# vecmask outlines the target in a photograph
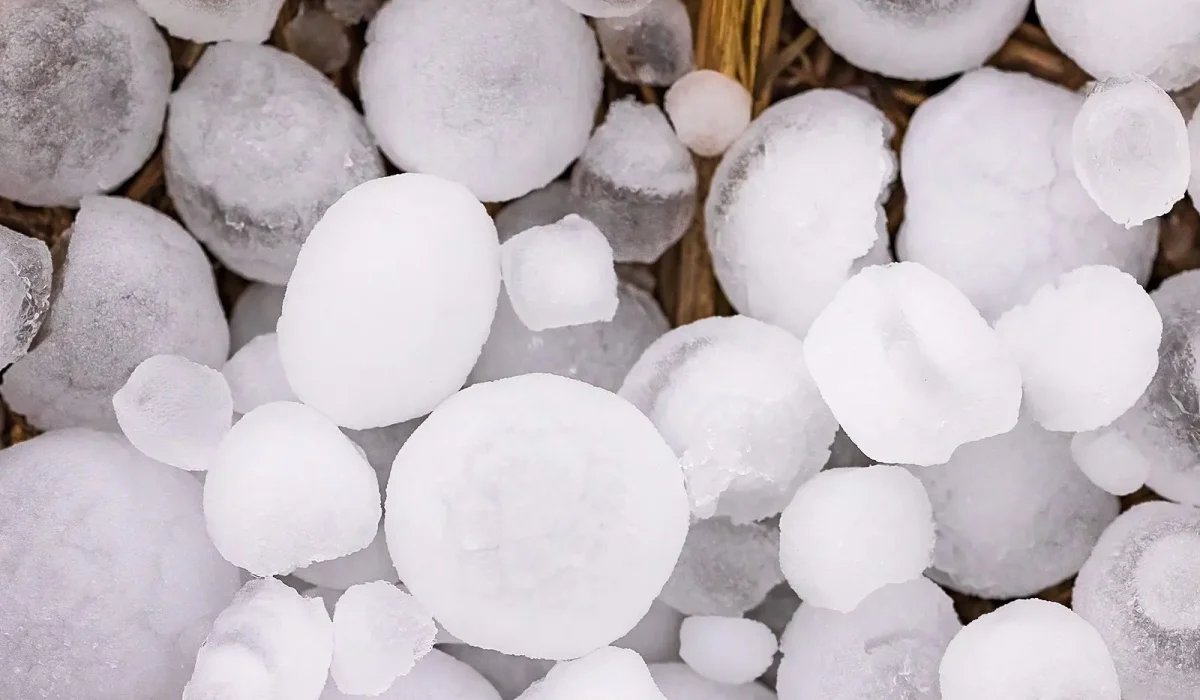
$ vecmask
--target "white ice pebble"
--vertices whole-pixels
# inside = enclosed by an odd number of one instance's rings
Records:
[[[468,665],[438,650],[433,650],[420,660],[410,673],[397,679],[386,691],[376,696],[377,700],[429,700],[433,698],[440,700],[500,700],[500,696],[487,679]],[[363,696],[346,694],[339,691],[334,683],[330,680],[319,700],[358,700]]]
[[[240,349],[226,362],[221,371],[231,393],[233,410],[240,414],[245,414],[265,404],[280,401],[298,401],[287,380],[280,357],[277,333],[273,332],[256,336]]]
[[[1103,428],[1095,431],[1077,433],[1072,437],[1070,447],[1072,457],[1076,464],[1091,481],[1105,491],[1120,496],[1135,492],[1145,484],[1152,466],[1133,441],[1118,428]]]
[[[1120,700],[1122,696],[1113,662],[1104,641],[1091,625],[1068,608],[1057,603],[1035,599],[1014,601],[971,622],[950,643],[942,660],[939,673],[942,700]]]
[[[299,398],[347,428],[363,429],[395,424],[424,415],[462,386],[485,341],[494,316],[500,283],[499,246],[494,226],[484,207],[462,186],[430,175],[404,174],[370,181],[350,191],[329,209],[304,244],[288,286],[278,327],[279,351],[289,384]],[[419,2],[392,4],[388,8],[424,4]]]
[[[301,580],[323,588],[335,590],[345,590],[357,585],[378,581],[393,583],[399,582],[399,578],[388,552],[384,533],[381,525],[376,537],[364,548],[342,557],[315,562],[295,570],[291,574]]]
[[[758,606],[784,578],[779,563],[779,531],[777,525],[761,522],[735,524],[724,516],[692,522],[675,568],[660,594],[661,601],[688,615],[713,615],[738,616]]]
[[[764,686],[757,683],[749,683],[741,685],[731,685],[719,683],[703,677],[682,662],[648,664],[648,668],[655,683],[666,700],[776,700],[776,694]]]
[[[432,650],[437,627],[429,613],[411,596],[390,582],[378,581],[352,586],[338,599],[333,617],[333,657],[330,672],[338,690],[346,694],[378,696],[389,688],[398,677],[408,674],[420,659]]]
[[[680,634],[680,655],[685,663],[704,677],[724,684],[739,685],[752,682],[766,671],[773,661],[778,645],[775,636],[767,626],[760,622],[743,618],[711,616],[695,616],[684,619]]]
[[[613,393],[554,375],[532,374],[468,387],[442,403],[411,436],[398,453],[388,485],[385,523],[387,544],[400,577],[451,635],[478,647],[537,658],[566,659],[584,655],[624,635],[642,618],[670,575],[686,537],[688,509],[682,473],[669,446],[636,408]]]
[[[1026,407],[1037,422],[1049,430],[1075,432],[1094,430],[1113,422],[1140,398],[1156,372],[1163,323],[1152,299],[1133,277],[1111,266],[1085,266],[1064,274],[1036,291],[1026,304],[1013,307],[995,322],[996,333],[1020,369]]]
[[[896,173],[896,159],[888,144],[895,130],[883,113],[868,103],[841,90],[816,89],[779,102],[761,114],[725,154],[714,175],[705,210],[705,231],[718,281],[734,307],[742,313],[779,326],[801,338],[837,289],[863,265],[888,259],[886,219],[882,206]]]
[[[141,8],[173,36],[199,43],[220,42],[246,42],[256,45],[267,40],[278,16],[284,0],[137,0]]]
[[[465,663],[484,677],[497,691],[501,700],[515,700],[535,682],[543,678],[556,662],[544,659],[532,659],[524,656],[512,655],[459,643],[452,643],[440,647],[444,652]]]
[[[556,664],[543,679],[535,683],[520,696],[518,700],[611,700],[616,697],[625,700],[666,700],[655,684],[644,661],[633,651],[612,647],[603,647],[581,658]]]
[[[716,71],[704,69],[690,72],[671,85],[664,98],[664,108],[680,140],[697,155],[711,157],[722,155],[750,125],[752,101],[749,91],[737,81]]]
[[[622,17],[631,15],[645,8],[652,0],[561,0],[568,6],[580,13],[588,16],[601,18],[610,17]]]
[[[1076,176],[1071,153],[1071,128],[1084,98],[1057,85],[1023,74],[984,68],[967,74],[918,108],[906,133],[901,161],[906,196],[905,218],[896,243],[897,259],[921,263],[957,286],[989,321],[1031,297],[1036,290],[1064,273],[1084,265],[1112,265],[1146,283],[1157,248],[1158,220],[1129,229],[1112,221],[1089,197]]]
[[[651,0],[643,8],[630,15],[600,18],[593,22],[606,64],[620,80],[629,83],[662,87],[669,86],[693,67],[693,32],[687,8],[682,0]]]
[[[804,356],[821,395],[847,435],[871,458],[886,462],[927,465],[945,462],[960,445],[1008,431],[1016,423],[1021,403],[1021,375],[998,336],[959,290],[926,267],[912,262],[867,267],[843,285],[812,325],[804,342]]]
[[[42,325],[49,308],[51,291],[52,263],[49,249],[43,241],[18,233],[0,224],[0,367],[4,367],[23,356],[28,350]]]
[[[611,646],[629,649],[638,653],[647,664],[679,660],[680,632],[684,615],[660,600],[655,600],[643,618],[624,636],[613,642]]]
[[[286,287],[253,282],[239,295],[233,307],[229,320],[231,353],[235,353],[257,336],[275,332],[278,319],[281,314]]]

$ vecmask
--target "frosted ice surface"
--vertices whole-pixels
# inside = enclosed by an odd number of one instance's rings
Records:
[[[325,416],[302,404],[281,402],[264,405],[243,417],[223,439],[204,484],[204,508],[208,531],[218,549],[228,560],[259,576],[288,573],[310,563],[344,556],[367,547],[376,536],[381,512],[376,476],[356,446]]]
[[[921,480],[933,506],[937,537],[930,577],[951,589],[991,600],[1032,595],[1077,573],[1100,534],[1118,513],[1118,500],[1091,483],[1072,462],[1069,434],[1048,432],[1024,417],[1010,433],[961,446],[945,465],[911,468],[911,472]]]
[[[303,242],[330,206],[353,187],[384,174],[383,163],[361,117],[330,80],[296,57],[269,46],[226,43],[209,48],[172,97],[164,151],[165,176],[169,193],[184,223],[226,266],[244,277],[277,285],[286,284]]]
[[[577,381],[551,375],[533,374],[468,387],[443,402],[411,436],[398,453],[388,486],[385,523],[388,547],[401,579],[449,633],[474,646],[538,658],[565,659],[584,655],[624,635],[642,618],[668,578],[683,545],[688,523],[687,502],[682,473],[669,447],[636,408],[614,394]]]
[[[897,258],[922,263],[960,288],[989,321],[1028,299],[1038,288],[1066,272],[1087,264],[1110,264],[1147,282],[1157,247],[1157,220],[1127,230],[1107,217],[1088,196],[1076,176],[1071,156],[1071,129],[1084,97],[1028,75],[985,68],[969,73],[925,103],[915,112],[905,137],[901,162],[907,200],[904,221],[896,245]]]
[[[292,572],[295,577],[320,587],[337,590],[344,590],[356,585],[377,581],[395,583],[400,580],[388,553],[382,525],[376,536],[365,548],[338,558],[315,562]]]
[[[333,625],[321,600],[306,598],[275,578],[253,579],[244,585],[230,605],[218,616],[196,658],[195,670],[183,693],[183,700],[318,700],[325,685],[333,649]]]
[[[573,213],[573,203],[570,199],[570,183],[561,179],[534,191],[507,205],[493,218],[500,242],[503,243],[515,235],[532,227],[552,224]]]
[[[518,698],[522,700],[610,700],[614,698],[625,700],[666,700],[655,684],[644,661],[634,652],[613,647],[603,647],[581,658],[556,664],[543,679],[535,683]]]
[[[680,630],[684,615],[660,600],[655,600],[647,612],[634,628],[619,639],[613,642],[612,646],[629,649],[638,653],[647,664],[679,660]]]
[[[77,206],[81,197],[113,190],[138,171],[156,149],[161,132],[173,75],[167,44],[133,0],[6,0],[0,8],[0,196],[34,206]]]
[[[650,0],[648,4],[631,15],[601,18],[594,21],[595,29],[606,64],[620,80],[628,83],[664,87],[669,86],[693,67],[693,32],[687,9],[682,0]]]
[[[1021,370],[1026,408],[1041,425],[1049,430],[1078,432],[1097,429],[1112,422],[1134,404],[1147,388],[1158,366],[1158,350],[1164,324],[1151,298],[1133,277],[1111,266],[1085,266],[1064,274],[1036,291],[1028,303],[1011,308],[995,322],[996,333]]]
[[[844,91],[818,89],[778,102],[761,114],[727,151],[715,173],[705,207],[706,234],[719,284],[737,311],[782,327],[800,338],[840,286],[858,269],[856,263],[887,242],[886,219],[882,206],[896,173],[896,159],[888,144],[895,129],[880,110]]]
[[[387,4],[371,22],[358,74],[367,122],[388,158],[402,170],[437,175],[463,184],[482,201],[503,201],[519,197],[554,180],[585,148],[601,95],[603,69],[592,31],[582,17],[558,0],[412,0]]]
[[[654,0],[562,0],[566,5],[585,15],[601,18],[630,16],[644,8]]]
[[[701,676],[685,664],[674,661],[674,663],[651,663],[648,668],[655,683],[666,700],[776,700],[776,694],[764,686],[757,683],[749,683],[741,685],[731,685],[714,682]]]
[[[226,362],[221,371],[232,395],[233,410],[240,414],[245,414],[264,404],[280,401],[298,401],[288,382],[280,359],[277,333],[272,332],[256,336],[240,349]]]
[[[730,685],[750,683],[763,674],[771,664],[777,649],[777,640],[769,628],[761,622],[737,617],[694,616],[684,619],[680,634],[680,654],[685,663],[706,678]]]
[[[282,312],[283,299],[286,287],[253,282],[239,295],[233,307],[229,320],[231,353],[235,353],[252,339],[260,335],[275,332],[278,319]]]
[[[352,586],[338,600],[333,618],[334,643],[331,675],[340,692],[356,695],[378,695],[387,690],[398,677],[408,674],[419,660],[432,650],[437,627],[429,613],[411,596],[389,582],[377,581]]]
[[[311,5],[305,7],[282,28],[283,43],[288,50],[322,73],[329,75],[334,75],[346,67],[351,57],[351,42],[344,22],[326,10]]]
[[[221,559],[204,530],[200,484],[193,477],[143,456],[119,435],[79,428],[51,432],[0,451],[0,570],[4,571],[4,602],[0,609],[0,657],[6,670],[0,676],[0,696],[7,698],[87,698],[91,700],[158,700],[180,696],[196,653],[215,616],[227,605],[242,583],[237,569]]]
[[[784,580],[779,564],[779,531],[776,525],[764,523],[733,524],[728,518],[715,517],[694,522],[690,527],[678,561],[659,598],[664,602],[687,615],[740,615],[760,604],[773,587]]]
[[[827,460],[837,424],[819,394],[803,360],[803,344],[788,332],[745,316],[706,318],[668,332],[649,347],[630,371],[619,392],[648,416],[681,461],[695,517],[728,516],[736,523],[758,520],[780,513],[799,484],[819,471]]]
[[[45,243],[37,239],[22,235],[0,224],[0,367],[6,366],[25,354],[40,329],[49,308],[51,288],[52,264],[50,253]]]
[[[284,0],[137,0],[138,4],[157,22],[173,36],[200,43],[217,42],[245,42],[256,44],[266,41],[276,21]]]
[[[1115,428],[1103,428],[1096,431],[1077,433],[1071,439],[1071,455],[1076,464],[1091,481],[1104,490],[1118,496],[1133,493],[1143,486],[1150,473],[1152,466],[1133,441],[1122,430]]]
[[[278,329],[280,354],[289,383],[299,398],[347,428],[362,429],[391,425],[424,415],[462,386],[486,339],[495,312],[500,283],[499,246],[494,226],[484,207],[462,186],[430,175],[404,174],[370,181],[351,190],[328,210],[305,242],[288,286]],[[420,0],[388,6],[392,8],[426,4]]]
[[[751,115],[752,99],[748,90],[735,80],[714,70],[695,70],[683,76],[671,86],[664,97],[664,108],[680,140],[696,154],[707,157],[719,156],[726,151],[749,126]]]
[[[949,282],[918,263],[897,263],[865,268],[843,285],[812,325],[804,342],[804,356],[821,395],[849,438],[870,457],[885,462],[928,465],[946,461],[959,445],[1005,432],[1016,423],[1021,401],[1021,378],[1017,367],[995,333],[963,294]]]
[[[468,665],[484,677],[497,691],[501,700],[513,700],[519,696],[535,682],[541,679],[555,665],[554,661],[505,654],[493,650],[483,649],[459,643],[442,646],[441,650]]]
[[[78,426],[118,430],[111,398],[141,361],[156,354],[175,354],[210,367],[220,367],[228,353],[228,327],[218,299],[211,266],[196,241],[171,219],[153,209],[123,198],[85,197],[69,235],[64,259],[56,270],[52,305],[34,347],[6,371],[0,391],[8,405],[42,430]]]
[[[354,24],[373,17],[386,0],[324,0],[324,6],[332,14],[339,19],[350,24]]]
[[[206,470],[214,458],[218,445],[231,427],[233,407],[229,386],[220,372],[175,355],[155,355],[139,364],[123,387],[116,392],[112,399],[117,420],[122,432],[138,450],[151,458],[179,468],[194,471]]]
[[[1078,615],[1058,603],[1040,600],[1017,600],[971,622],[951,641],[942,660],[939,674],[942,700],[1120,700],[1122,696],[1112,658],[1096,629]]]
[[[399,678],[381,695],[375,696],[377,700],[490,700],[500,700],[500,696],[486,678],[466,664],[441,651],[433,650],[418,662],[411,672]],[[330,680],[319,700],[359,700],[362,696],[344,694],[336,689],[336,685]]]

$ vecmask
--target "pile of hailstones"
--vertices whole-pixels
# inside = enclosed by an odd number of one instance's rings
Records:
[[[392,0],[372,18],[358,75],[364,115],[307,63],[263,44],[282,0],[5,0],[0,5],[0,196],[27,205],[79,208],[61,251],[0,227],[0,348],[4,401],[45,434],[0,451],[0,697],[104,700],[572,699],[689,700],[1187,700],[1200,688],[1200,272],[1179,274],[1147,294],[1160,217],[1200,182],[1200,121],[1182,112],[1200,72],[1200,13],[1196,0],[1104,1],[1037,0],[1049,37],[1098,80],[1082,95],[1019,73],[979,67],[1025,16],[1029,0],[945,3],[793,0],[797,12],[852,64],[903,80],[962,76],[915,110],[897,169],[890,123],[862,94],[813,89],[777,103],[750,122],[750,95],[730,78],[692,68],[692,32],[681,0]],[[646,266],[682,237],[699,204],[692,155],[723,156],[703,208],[719,284],[742,316],[706,319],[671,330],[648,289]],[[105,196],[144,165],[163,134],[166,188],[184,225],[129,199]],[[1026,598],[962,626],[943,588],[989,599],[1025,598],[1076,575],[1072,608]],[[618,100],[593,131],[605,63],[622,81],[667,87],[664,107]],[[181,38],[214,43],[173,92],[168,46],[153,21]],[[226,322],[202,245],[226,266],[252,281]],[[881,206],[900,176],[908,202],[892,260]],[[303,9],[337,18],[371,13],[378,1],[326,0]],[[1118,497],[1146,485],[1167,499],[1118,513]],[[514,200],[493,219],[480,203]],[[378,149],[406,174],[387,177]]]

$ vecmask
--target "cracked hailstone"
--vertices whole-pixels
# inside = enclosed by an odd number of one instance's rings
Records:
[[[1021,376],[998,336],[963,295],[953,285],[921,265],[909,263],[867,267],[845,283],[811,326],[804,343],[804,356],[821,395],[847,435],[871,458],[884,462],[927,465],[945,462],[959,445],[1006,432],[1016,423],[1021,401]]]
[[[408,674],[400,677],[386,690],[381,694],[374,696],[375,700],[428,700],[434,698],[450,700],[501,700],[501,696],[485,677],[465,663],[435,648],[424,656]],[[329,681],[319,700],[360,700],[364,696],[346,694],[339,691],[335,683]]]
[[[631,15],[595,19],[594,24],[605,62],[619,80],[627,83],[663,87],[669,86],[693,67],[693,32],[687,8],[682,0],[650,0],[649,4]]]
[[[45,243],[35,238],[22,235],[0,224],[0,367],[5,367],[25,354],[39,331],[49,309],[51,289],[52,265],[50,252]]]
[[[562,377],[536,373],[468,387],[443,402],[412,435],[397,455],[388,485],[385,524],[387,545],[402,580],[450,634],[473,646],[536,658],[567,659],[584,655],[624,635],[641,619],[667,580],[682,548],[688,525],[688,508],[682,473],[671,450],[637,408],[610,392]]]
[[[695,70],[682,77],[671,86],[664,97],[664,108],[680,140],[696,154],[707,157],[719,156],[727,150],[749,126],[751,118],[752,98],[748,90],[735,80],[714,70]]]
[[[905,137],[901,160],[906,199],[905,217],[896,244],[897,259],[921,263],[958,287],[989,321],[1030,298],[1036,290],[1066,272],[1084,265],[1111,265],[1146,283],[1157,250],[1158,220],[1129,229],[1112,221],[1091,200],[1075,175],[1071,152],[1071,128],[1084,98],[1057,85],[1023,74],[984,68],[967,74],[917,109]]]
[[[669,662],[665,663],[652,663],[647,666],[652,678],[666,700],[776,700],[776,694],[764,686],[756,682],[739,685],[730,685],[716,682],[703,677],[682,662]]]
[[[778,646],[775,636],[766,625],[757,621],[738,617],[694,616],[684,619],[680,633],[680,656],[686,664],[706,678],[729,685],[739,685],[751,682],[763,674],[772,663]]]
[[[705,231],[718,281],[734,307],[743,314],[777,325],[801,338],[837,289],[862,266],[889,261],[883,204],[896,173],[895,157],[888,144],[895,129],[881,111],[864,101],[840,90],[816,89],[776,103],[759,116],[725,154],[714,175],[705,207]]]
[[[558,700],[568,698],[580,700],[610,700],[614,698],[625,700],[666,700],[655,684],[644,661],[633,651],[611,647],[603,647],[580,658],[558,663],[539,681],[535,683],[520,696],[517,700]]]
[[[388,689],[398,677],[408,674],[421,659],[432,650],[437,629],[434,621],[416,599],[391,583],[378,581],[349,587],[338,599],[333,616],[333,653],[331,675],[338,689],[344,693],[359,695],[379,695]]]
[[[279,14],[284,0],[136,0],[142,9],[173,36],[199,43],[224,42],[243,42],[259,44],[267,40]]]
[[[690,527],[677,563],[658,599],[687,615],[712,615],[739,616],[761,604],[773,588],[784,580],[779,563],[779,531],[777,525],[760,522],[734,524],[725,516],[694,521]]]

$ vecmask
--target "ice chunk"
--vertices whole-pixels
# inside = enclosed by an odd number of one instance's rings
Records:
[[[694,514],[701,519],[723,514],[739,524],[779,514],[798,486],[822,468],[838,425],[820,396],[803,360],[804,345],[788,332],[745,316],[707,318],[670,331],[650,346],[630,371],[619,393],[645,413],[681,459]]]
[[[156,149],[161,132],[173,75],[167,44],[133,0],[5,0],[0,7],[0,136],[0,197],[35,206],[78,206],[81,197],[111,191],[139,170]]]
[[[388,689],[396,679],[409,673],[418,661],[432,650],[437,628],[427,611],[410,595],[388,582],[379,581],[351,586],[338,600],[333,618],[334,647],[331,674],[340,692],[355,695],[379,695]]]
[[[662,87],[669,86],[693,67],[693,36],[691,23],[686,6],[681,0],[649,0],[649,4],[630,15],[606,17],[595,20],[594,24],[606,64],[620,80],[629,83]]]
[[[494,218],[499,239],[502,243],[519,233],[533,227],[550,225],[573,213],[573,203],[570,199],[570,187],[568,181],[555,181],[518,199],[504,207]]]
[[[580,382],[551,375],[533,374],[471,386],[443,402],[410,437],[397,456],[388,486],[385,522],[388,548],[402,580],[451,635],[478,647],[538,658],[565,659],[581,656],[621,637],[643,617],[670,574],[684,541],[688,522],[686,491],[675,456],[647,418],[618,396]]]
[[[7,405],[41,429],[81,426],[118,430],[111,398],[143,360],[157,354],[175,354],[209,367],[219,367],[228,353],[228,327],[217,296],[212,270],[199,245],[177,223],[153,209],[123,198],[86,197],[69,235],[65,257],[56,271],[52,305],[34,348],[6,371],[0,388]]]
[[[749,90],[731,78],[713,70],[696,70],[685,75],[673,84],[666,94],[664,102],[666,112],[680,140],[697,155],[708,157],[719,156],[727,150],[750,125],[752,100]]]
[[[694,616],[684,619],[680,634],[680,654],[685,663],[704,677],[724,684],[739,685],[752,682],[766,671],[773,661],[777,646],[777,640],[769,628],[761,622],[736,617]]]
[[[749,683],[737,686],[718,683],[702,677],[684,663],[651,663],[648,668],[655,683],[666,700],[777,700],[774,692],[757,683]]]
[[[612,103],[604,122],[596,131],[572,172],[571,185],[573,208],[599,228],[611,242],[615,261],[652,263],[684,235],[695,214],[698,176],[690,154],[657,106],[637,103],[631,98]]]
[[[600,18],[629,16],[644,8],[654,0],[563,0],[564,3],[581,14]]]
[[[221,370],[231,393],[234,412],[245,414],[265,404],[280,401],[298,401],[287,380],[280,357],[277,333],[257,335],[231,357]]]
[[[137,0],[138,4],[157,22],[173,36],[200,43],[219,42],[246,42],[256,45],[267,40],[285,0],[175,0]]]
[[[226,266],[244,277],[281,286],[287,282],[302,244],[327,209],[349,189],[384,174],[383,164],[361,116],[328,79],[296,57],[269,46],[225,43],[209,48],[172,97],[164,151],[165,174],[169,193],[184,223]]]
[[[1036,291],[1027,304],[1014,307],[998,319],[994,329],[1021,371],[1026,406],[1034,418],[1048,430],[1077,432],[1091,430],[1110,424],[1134,404],[1148,386],[1158,366],[1158,350],[1164,324],[1151,298],[1133,277],[1111,266],[1085,266],[1064,274]]]
[[[8,365],[25,354],[40,329],[49,307],[51,288],[52,263],[49,250],[43,241],[26,236],[0,225],[0,312],[0,368]]]
[[[520,696],[518,700],[611,700],[616,697],[625,700],[666,700],[655,684],[643,660],[634,652],[613,647],[603,647],[581,658],[556,664],[543,679],[535,683]]]
[[[691,525],[675,568],[661,592],[661,601],[688,615],[740,615],[760,604],[773,587],[784,580],[779,564],[779,533],[777,525],[763,523],[733,524],[728,518],[715,517],[710,519],[697,521]]]
[[[715,173],[705,207],[706,234],[718,280],[733,306],[742,313],[775,324],[801,337],[841,285],[857,270],[858,264],[879,245],[886,258],[886,219],[882,206],[896,173],[895,157],[888,144],[895,129],[880,110],[844,91],[818,89],[778,102],[758,117],[726,153]]]
[[[438,650],[433,650],[418,662],[411,672],[397,679],[386,691],[375,697],[379,700],[429,700],[433,698],[448,700],[499,700],[500,696],[487,679],[466,664]],[[348,695],[339,691],[331,680],[319,700],[359,700],[362,696]]]
[[[460,643],[444,645],[442,650],[473,668],[493,685],[502,700],[513,700],[519,696],[535,682],[541,679],[555,665],[553,661],[506,654],[496,651],[479,648]]]
[[[1112,658],[1098,632],[1082,618],[1060,604],[1041,600],[1017,600],[971,622],[951,641],[942,660],[939,673],[942,700],[1120,700],[1121,692]]]
[[[329,12],[314,6],[303,6],[299,13],[288,22],[282,31],[283,41],[288,50],[324,74],[333,75],[345,68],[350,61],[352,47],[346,26],[340,19]]]
[[[286,287],[253,282],[239,295],[233,307],[229,322],[231,339],[230,344],[231,352],[235,353],[252,339],[260,335],[275,332],[278,319],[281,314]]]
[[[391,425],[424,415],[462,386],[486,339],[495,311],[500,282],[499,247],[493,223],[483,206],[462,186],[429,175],[404,174],[366,182],[348,193],[328,210],[305,242],[288,286],[278,329],[279,351],[288,381],[299,398],[347,428],[362,429]],[[388,7],[423,5],[423,0]]]
[[[1132,493],[1143,487],[1151,469],[1151,465],[1130,438],[1119,429],[1103,428],[1096,431],[1078,433],[1072,437],[1070,446],[1072,458],[1090,481],[1104,490],[1118,496]]]
[[[684,615],[660,600],[655,600],[643,618],[625,635],[612,643],[612,646],[629,649],[638,653],[646,663],[654,663],[679,660],[680,631]]]
[[[336,590],[344,590],[356,585],[377,581],[396,583],[399,579],[388,553],[382,524],[376,536],[367,547],[338,558],[315,562],[307,566],[296,569],[292,574],[297,578],[320,587]]]
[[[311,563],[348,555],[369,545],[375,537],[381,514],[379,492],[374,472],[354,444],[326,417],[311,408],[296,403],[281,402],[264,405],[243,417],[225,437],[207,474],[204,489],[204,509],[209,535],[225,558],[259,576],[287,573]]]
[[[180,697],[205,632],[241,586],[239,571],[220,557],[204,530],[200,483],[189,475],[145,457],[119,435],[81,429],[57,430],[0,451],[0,569],[4,572],[4,601],[0,608],[0,658],[6,670],[0,674],[0,698],[86,698],[90,700],[144,700]]]

